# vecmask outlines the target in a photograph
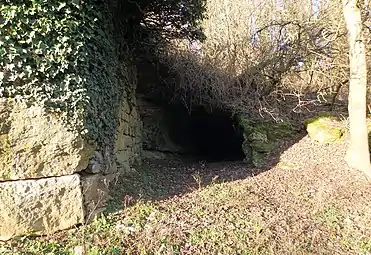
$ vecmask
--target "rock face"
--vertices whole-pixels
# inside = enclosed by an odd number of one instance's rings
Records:
[[[143,98],[139,98],[138,103],[138,108],[141,118],[143,125],[142,133],[142,137],[143,149],[145,150],[174,153],[184,153],[189,150],[178,145],[178,144],[173,138],[175,137],[171,135],[170,125],[173,129],[182,127],[182,124],[186,125],[186,123],[176,123],[179,125],[171,125],[175,123],[169,123],[169,121],[175,121],[170,118],[166,114],[164,109],[148,101]],[[174,120],[176,116],[172,116]]]
[[[79,223],[82,223],[84,219],[83,206],[83,198],[80,185],[80,176],[77,174],[68,176],[45,178],[37,180],[23,180],[0,183],[0,240],[7,240],[13,237],[26,234],[38,234],[51,233],[63,229],[69,228]]]
[[[120,165],[131,164],[140,159],[142,147],[142,123],[139,116],[136,105],[136,101],[133,99],[130,104],[128,101],[124,100],[123,104],[120,111],[119,118],[119,128],[118,126],[115,148],[117,159],[117,163]]]
[[[95,175],[88,175],[81,177],[82,191],[84,199],[85,217],[86,221],[89,222],[98,214],[103,211],[109,199],[109,192],[110,188],[114,185],[115,180],[117,176],[116,174],[112,174],[106,175],[97,174]]]
[[[93,151],[93,147],[84,141],[78,133],[69,131],[62,124],[56,116],[47,115],[43,109],[37,106],[27,107],[23,104],[17,103],[4,99],[0,101],[0,121],[1,125],[0,132],[0,181],[26,179],[54,176],[69,175],[84,170],[87,166],[91,155]]]
[[[290,123],[286,122],[262,122],[258,123],[251,121],[248,117],[244,116],[238,116],[238,122],[243,131],[244,141],[242,145],[242,148],[245,155],[245,162],[250,163],[256,167],[263,167],[265,164],[265,159],[267,155],[273,150],[277,141],[283,138],[293,135],[296,131]]]
[[[27,107],[26,105],[0,98],[0,240],[7,240],[16,236],[36,234],[47,234],[92,220],[97,213],[103,211],[109,199],[109,192],[119,175],[121,170],[126,171],[130,169],[130,165],[139,161],[141,154],[141,123],[136,109],[135,98],[123,98],[118,118],[119,124],[116,134],[116,143],[106,148],[98,148],[87,143],[83,137],[76,132],[69,131],[56,115],[46,113],[43,108],[36,106]]]

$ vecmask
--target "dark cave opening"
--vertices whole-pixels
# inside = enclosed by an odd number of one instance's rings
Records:
[[[245,156],[242,150],[243,135],[237,123],[233,118],[231,113],[226,112],[216,109],[209,111],[202,107],[193,108],[190,112],[185,107],[172,105],[165,108],[165,120],[170,138],[175,143],[185,149],[187,154],[200,160],[217,161],[235,161],[244,159]]]

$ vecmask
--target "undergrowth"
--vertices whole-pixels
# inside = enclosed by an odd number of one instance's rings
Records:
[[[157,167],[157,174],[153,174],[153,164],[146,164],[121,180],[108,211],[95,219],[92,223],[48,236],[35,238],[20,238],[3,244],[0,249],[0,254],[85,254],[89,255],[108,254],[259,254],[371,254],[371,235],[367,235],[367,222],[371,225],[368,204],[359,204],[349,207],[349,203],[356,203],[334,195],[323,205],[318,201],[323,201],[323,193],[307,197],[302,186],[298,183],[287,189],[292,177],[279,177],[282,171],[295,173],[296,167],[273,170],[276,174],[270,174],[228,182],[214,180],[205,186],[201,179],[191,178],[196,174],[203,175],[191,165],[187,174],[175,174],[174,164],[170,165],[165,163]],[[172,195],[171,189],[189,181],[189,188],[180,195]],[[314,176],[314,181],[323,182]]]

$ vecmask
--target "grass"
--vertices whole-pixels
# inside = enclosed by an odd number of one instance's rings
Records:
[[[301,169],[297,166],[291,169],[278,167],[254,177],[241,178],[233,181],[223,181],[220,171],[225,171],[226,166],[205,165],[201,170],[193,165],[180,166],[178,161],[175,165],[146,164],[121,180],[106,213],[95,219],[93,223],[44,237],[20,238],[4,243],[0,247],[0,254],[56,254],[60,255],[137,254],[287,254],[371,254],[371,204],[366,196],[369,188],[355,184],[343,183],[337,186],[334,182],[322,182],[328,177],[323,174]],[[231,176],[234,171],[251,171],[240,166],[236,168],[231,167],[227,168]],[[310,183],[302,176],[311,174]],[[352,190],[353,194],[345,193],[347,189]],[[152,171],[156,166],[156,174]],[[122,199],[129,196],[130,200]]]

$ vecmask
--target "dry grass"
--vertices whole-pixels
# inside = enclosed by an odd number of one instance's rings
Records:
[[[371,254],[371,185],[360,173],[349,170],[342,160],[345,148],[344,144],[319,145],[304,137],[281,155],[278,164],[264,172],[258,169],[250,169],[239,163],[224,162],[214,163],[190,163],[178,161],[168,161],[148,162],[129,179],[123,182],[115,198],[120,198],[124,195],[133,196],[136,203],[123,205],[120,199],[113,201],[111,206],[122,209],[99,219],[91,225],[41,238],[24,238],[3,244],[0,253],[5,254],[77,254],[73,250],[84,250],[88,255],[99,254]]]

